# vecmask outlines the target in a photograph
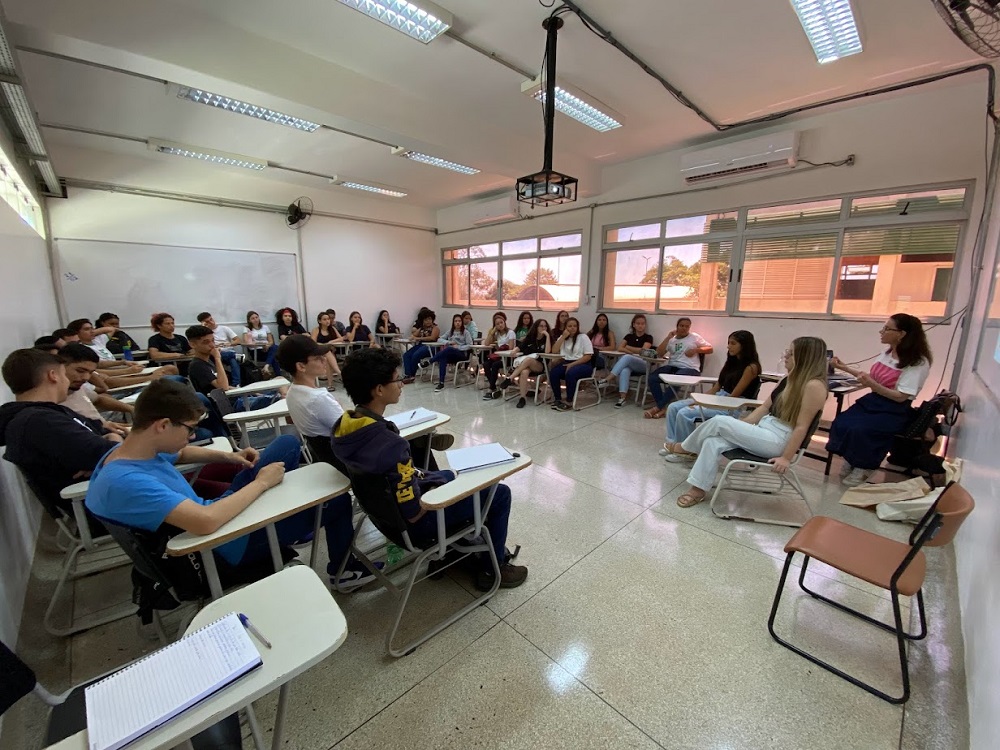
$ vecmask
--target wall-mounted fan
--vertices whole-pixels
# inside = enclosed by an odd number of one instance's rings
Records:
[[[982,57],[989,58],[1000,57],[1000,0],[932,0],[936,9],[954,33],[969,47]]]
[[[298,229],[305,225],[313,213],[313,201],[309,198],[304,196],[297,199],[288,206],[285,215],[286,225],[292,229]]]

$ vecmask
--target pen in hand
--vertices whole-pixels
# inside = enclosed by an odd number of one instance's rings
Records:
[[[271,649],[272,645],[255,626],[251,623],[249,619],[245,614],[239,613],[238,616],[243,626],[263,644],[266,648]]]

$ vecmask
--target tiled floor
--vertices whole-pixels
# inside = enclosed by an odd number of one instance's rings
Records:
[[[766,631],[766,620],[791,528],[717,519],[705,503],[686,510],[675,505],[687,469],[658,458],[664,422],[645,420],[634,405],[616,411],[609,402],[581,412],[556,413],[548,408],[481,401],[482,392],[468,386],[435,394],[427,384],[406,387],[401,407],[428,406],[453,416],[447,427],[459,446],[497,440],[534,458],[534,466],[508,480],[514,494],[509,544],[522,544],[519,561],[531,570],[524,587],[501,591],[487,604],[403,659],[390,659],[382,650],[392,598],[377,587],[339,598],[351,631],[343,648],[294,682],[286,741],[287,748],[805,748],[962,748],[968,746],[962,646],[955,598],[952,550],[931,550],[927,588],[931,636],[910,648],[914,694],[906,709],[882,702],[775,644]],[[155,645],[140,639],[129,619],[60,642],[49,638],[30,622],[44,602],[55,556],[40,551],[20,649],[57,688],[93,676],[141,654]],[[834,661],[892,689],[899,683],[892,638],[790,590],[779,617],[779,630]],[[902,540],[909,529],[878,521],[871,512],[838,505],[841,489],[806,460],[800,470],[811,509]],[[411,609],[416,624],[470,601],[470,580],[460,575],[419,585]],[[883,592],[816,565],[815,586],[886,618],[890,603]],[[37,748],[42,711],[23,700],[6,723],[3,747]],[[105,574],[77,588],[77,601],[127,596],[128,585],[121,574]],[[273,717],[274,699],[265,699],[257,711],[266,726]]]

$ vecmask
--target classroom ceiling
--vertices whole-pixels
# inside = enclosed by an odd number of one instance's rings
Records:
[[[67,154],[83,148],[129,164],[179,159],[150,152],[141,139],[156,138],[246,155],[296,169],[404,189],[407,199],[373,198],[437,208],[513,187],[514,179],[542,167],[541,106],[520,91],[523,75],[446,36],[423,45],[333,0],[87,0],[1,0],[26,84],[60,175],[92,180]],[[702,0],[694,2],[578,0],[581,7],[718,122],[732,123],[965,65],[980,60],[952,36],[928,0],[853,0],[865,52],[827,65],[818,65],[788,0]],[[581,178],[581,194],[600,192],[600,167],[711,139],[716,131],[672,98],[656,81],[591,32],[574,15],[567,15],[559,36],[558,75],[625,116],[624,127],[601,134],[559,114],[556,121],[554,168]],[[455,18],[454,33],[524,70],[538,73],[544,45],[543,19],[551,12],[534,0],[438,0]],[[390,147],[329,129],[307,133],[183,101],[159,80],[199,87],[347,131],[480,168],[479,175],[465,176],[390,155]],[[301,185],[303,194],[344,191],[319,177],[269,168],[251,178]],[[235,169],[191,161],[181,167],[210,194],[215,173]],[[27,48],[109,66],[104,69],[31,51]],[[101,131],[125,139],[79,131]]]

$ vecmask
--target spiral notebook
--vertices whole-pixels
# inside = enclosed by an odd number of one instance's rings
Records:
[[[231,613],[86,688],[85,693],[89,750],[119,750],[263,664],[261,656],[236,614]]]
[[[465,448],[449,450],[445,454],[447,458],[449,468],[458,474],[512,462],[517,458],[499,443],[488,443]]]
[[[401,412],[385,418],[394,423],[397,428],[401,430],[431,421],[438,417],[438,413],[422,407],[418,407],[417,409]]]

